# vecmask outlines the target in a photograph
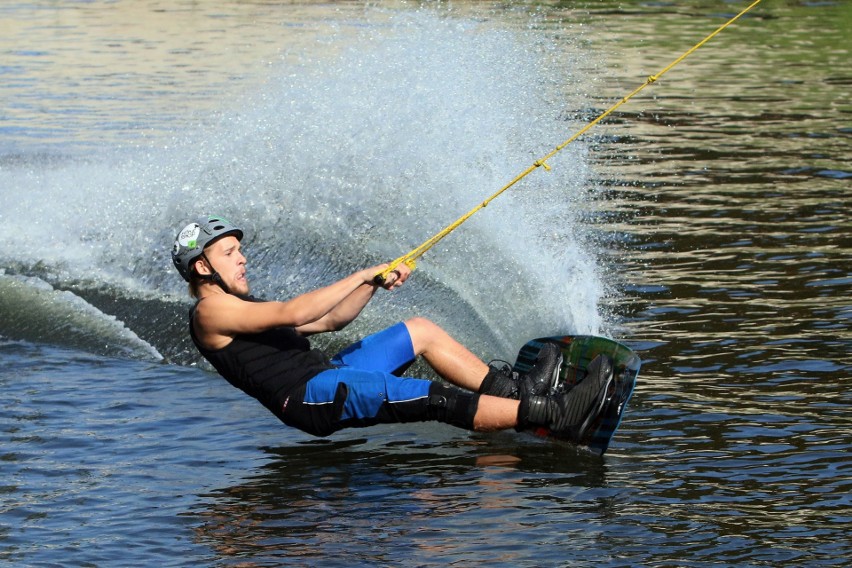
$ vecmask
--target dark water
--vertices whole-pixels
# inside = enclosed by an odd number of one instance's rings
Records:
[[[408,289],[378,302],[351,335],[421,312],[435,318],[485,357],[509,357],[527,337],[561,331],[608,334],[632,345],[644,359],[636,394],[605,457],[514,434],[478,435],[430,424],[355,430],[321,441],[288,429],[214,375],[198,368],[183,333],[186,299],[166,257],[173,227],[197,210],[215,206],[248,222],[250,261],[260,293],[280,296],[339,275],[369,259],[398,256],[451,221],[733,15],[743,2],[458,4],[451,10],[392,3],[377,5],[171,2],[29,2],[0,6],[0,389],[0,557],[13,565],[129,566],[421,565],[626,566],[841,566],[852,553],[850,370],[852,156],[852,2],[761,2],[756,11],[704,47],[544,171],[424,259]]]

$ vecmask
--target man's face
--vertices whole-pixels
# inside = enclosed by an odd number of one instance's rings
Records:
[[[228,288],[232,293],[245,295],[249,293],[249,286],[246,276],[246,259],[242,254],[239,240],[233,236],[227,236],[218,240],[208,247],[204,251],[213,268],[217,271]]]

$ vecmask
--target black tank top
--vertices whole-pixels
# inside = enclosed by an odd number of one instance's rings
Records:
[[[195,333],[192,323],[195,305],[190,311],[190,335],[197,349],[229,383],[255,398],[281,419],[283,401],[293,389],[304,384],[320,372],[334,367],[325,354],[318,350],[312,349],[308,340],[299,334],[291,327],[282,327],[255,334],[238,335],[226,346],[220,349],[210,350],[202,346]],[[251,301],[258,301],[252,298],[244,298]]]

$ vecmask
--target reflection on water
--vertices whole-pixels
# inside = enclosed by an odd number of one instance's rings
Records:
[[[196,536],[227,558],[251,551],[255,559],[286,558],[288,562],[325,562],[350,558],[354,552],[360,563],[419,563],[438,554],[460,559],[511,562],[531,560],[537,544],[545,544],[565,529],[582,533],[586,528],[582,519],[572,518],[581,509],[582,515],[606,513],[605,464],[594,456],[542,442],[510,436],[459,438],[439,427],[413,426],[409,433],[395,428],[370,429],[370,437],[266,449],[272,460],[239,485],[216,491],[198,512],[203,521]],[[564,518],[558,527],[544,528],[535,518]]]

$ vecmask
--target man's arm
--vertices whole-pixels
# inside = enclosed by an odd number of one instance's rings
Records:
[[[330,331],[341,330],[358,316],[373,296],[378,288],[375,284],[365,283],[360,286],[324,316],[317,320],[301,326],[297,326],[296,330],[303,335],[308,335]]]
[[[249,302],[229,294],[213,294],[203,299],[196,308],[196,331],[202,343],[211,348],[219,348],[225,345],[237,334],[256,333],[277,327],[288,326],[296,328],[303,333],[315,333],[332,330],[341,325],[346,325],[359,314],[376,290],[372,278],[387,265],[382,265],[357,272],[328,286],[313,291],[284,302]],[[398,287],[405,279],[401,278],[386,284],[386,288]]]
[[[379,286],[372,281],[362,285],[338,304],[327,314],[314,322],[296,328],[299,333],[307,335],[331,331],[337,331],[343,329],[357,317],[372,298]],[[410,274],[410,270],[407,266],[403,265],[393,271],[393,275],[381,286],[389,290],[401,286]],[[374,276],[388,265],[383,265],[377,271],[372,273]]]

